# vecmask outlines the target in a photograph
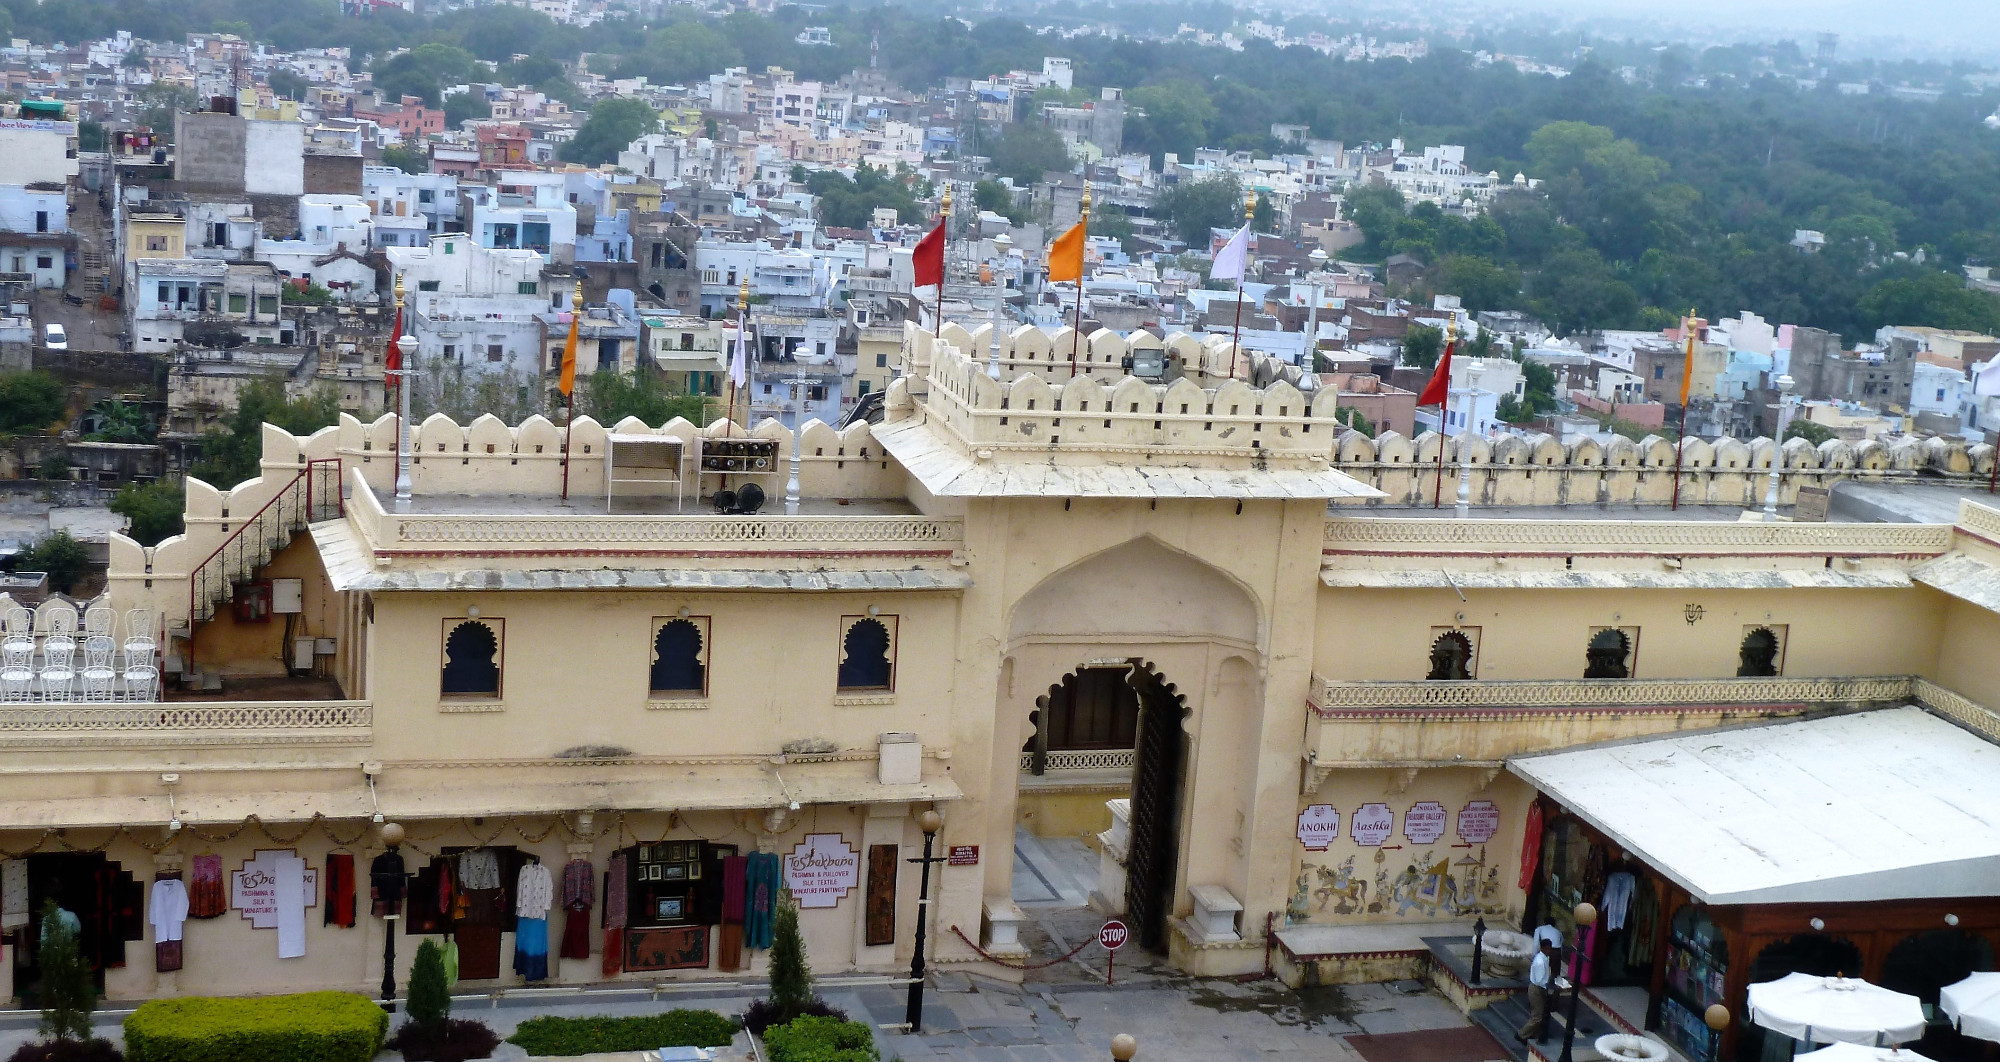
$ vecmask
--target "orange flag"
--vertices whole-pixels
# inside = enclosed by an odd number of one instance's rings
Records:
[[[572,317],[563,352],[559,385],[558,389],[566,397],[573,393],[577,364],[578,329],[582,313],[580,305],[572,308]]]
[[[1688,402],[1694,369],[1695,341],[1696,343],[1694,319],[1690,319],[1685,322],[1686,340],[1685,358],[1683,376],[1680,393],[1680,404],[1684,409]]]
[[[1086,227],[1083,222],[1079,222],[1053,242],[1049,251],[1047,279],[1052,282],[1063,281],[1081,281],[1083,273]]]

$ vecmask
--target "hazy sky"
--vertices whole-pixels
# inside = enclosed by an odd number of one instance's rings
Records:
[[[1704,24],[1750,34],[1765,29],[1777,35],[1808,35],[1827,30],[1843,34],[1843,43],[1864,49],[1868,38],[1894,37],[1933,42],[1952,55],[1969,53],[2000,54],[2000,0],[1772,0],[1495,0],[1505,6],[1556,11],[1573,16],[1655,20],[1688,29]]]

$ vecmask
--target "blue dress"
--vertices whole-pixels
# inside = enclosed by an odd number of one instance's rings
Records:
[[[548,976],[548,942],[547,919],[520,917],[517,921],[514,970],[529,981],[545,980]]]

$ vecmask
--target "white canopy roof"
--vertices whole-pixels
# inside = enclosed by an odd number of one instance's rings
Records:
[[[1508,767],[1708,904],[1843,902],[1989,895],[2000,876],[2000,748],[1918,708],[1908,707],[1726,731],[1693,733],[1514,759]]]

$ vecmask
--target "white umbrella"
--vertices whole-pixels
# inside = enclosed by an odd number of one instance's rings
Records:
[[[1912,1051],[1895,1048],[1867,1047],[1845,1042],[1838,1042],[1819,1050],[1793,1056],[1793,1062],[1874,1062],[1932,1062],[1928,1058]]]
[[[1963,980],[1941,989],[1939,1009],[1952,1020],[1963,1034],[1983,1039],[2000,1041],[2000,973],[1974,972]]]
[[[1747,1000],[1753,1023],[1799,1040],[1824,1043],[1843,1042],[1873,1046],[1913,1041],[1923,1036],[1925,1020],[1918,997],[1885,989],[1861,980],[1794,973],[1778,980],[1750,985]]]

